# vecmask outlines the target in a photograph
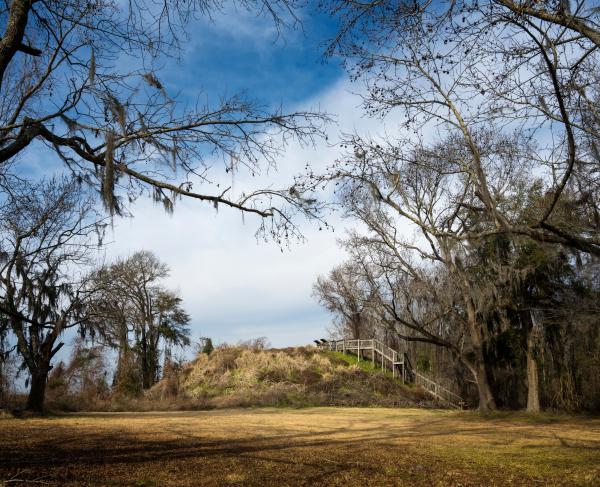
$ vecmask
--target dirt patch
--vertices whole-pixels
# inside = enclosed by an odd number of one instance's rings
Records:
[[[0,481],[17,480],[32,481],[31,485],[80,486],[312,485],[500,486],[511,485],[600,485],[600,420],[562,417],[551,422],[531,423],[510,417],[483,418],[474,413],[410,409],[358,408],[312,408],[299,410],[267,409],[161,413],[110,413],[67,415],[62,417],[0,420]]]

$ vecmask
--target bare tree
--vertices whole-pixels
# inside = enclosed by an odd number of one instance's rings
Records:
[[[361,280],[361,273],[356,264],[349,262],[333,269],[327,277],[319,277],[313,287],[313,293],[321,305],[340,320],[337,325],[341,332],[342,336],[354,339],[366,338],[372,334],[373,328],[369,322],[370,305],[373,297],[368,287]]]
[[[95,291],[95,298],[91,303],[92,313],[95,326],[108,345],[118,350],[117,382],[130,372],[132,353],[136,358],[137,366],[139,370],[140,384],[143,389],[151,387],[160,377],[160,354],[168,362],[172,346],[189,345],[189,316],[182,307],[182,300],[177,294],[165,288],[161,283],[168,275],[168,267],[149,251],[140,251],[125,259],[121,259],[94,272],[92,287]]]
[[[53,367],[48,378],[48,401],[64,406],[77,409],[84,407],[92,409],[98,399],[107,399],[110,390],[107,380],[109,369],[105,354],[106,350],[102,347],[97,345],[88,346],[86,338],[79,336],[72,346],[70,359],[65,362],[61,361]]]
[[[88,289],[84,269],[90,262],[90,252],[96,249],[99,235],[103,230],[102,223],[93,218],[92,202],[82,196],[80,185],[77,181],[51,180],[32,186],[25,184],[15,199],[11,199],[4,207],[0,225],[0,253],[2,260],[0,271],[0,312],[16,342],[16,347],[30,375],[30,389],[26,407],[31,410],[42,411],[48,373],[52,367],[51,361],[64,344],[60,339],[64,332],[71,328],[86,329],[86,303],[92,292]]]
[[[308,144],[321,133],[322,124],[328,120],[325,115],[308,112],[285,113],[278,109],[271,110],[241,96],[234,96],[214,105],[200,102],[184,105],[170,95],[155,68],[165,56],[178,56],[190,20],[219,10],[221,3],[210,0],[131,2],[60,0],[13,0],[0,7],[0,17],[5,28],[0,41],[0,174],[10,162],[18,166],[31,149],[42,149],[50,164],[59,164],[98,190],[110,213],[123,213],[127,203],[145,192],[171,212],[178,197],[192,198],[232,208],[262,217],[262,232],[293,234],[296,230],[289,219],[296,211],[317,217],[317,202],[296,190],[292,192],[271,187],[232,194],[231,187],[220,187],[219,160],[224,174],[244,170],[254,175],[275,164],[285,145],[292,137]],[[262,10],[280,29],[287,21],[296,22],[294,0],[244,0],[237,3],[241,8]]]
[[[354,234],[347,244],[380,302],[381,319],[391,325],[400,325],[399,333],[402,338],[427,342],[450,349],[471,372],[478,387],[480,409],[495,409],[495,402],[490,384],[490,365],[486,352],[497,329],[490,321],[490,316],[502,307],[509,297],[498,290],[519,281],[527,271],[503,259],[490,260],[484,268],[472,249],[498,237],[496,232],[487,233],[494,223],[477,204],[477,186],[466,166],[470,153],[462,138],[452,137],[433,146],[407,141],[400,143],[368,140],[354,137],[347,143],[352,149],[324,175],[311,175],[314,184],[335,182],[341,203],[348,215],[361,221],[369,233],[365,235]],[[522,184],[527,167],[521,155],[527,151],[527,144],[517,137],[507,138],[483,131],[478,136],[490,184],[503,192],[500,210],[522,217],[528,188]]]
[[[487,213],[492,225],[481,232],[480,238],[495,233],[521,235],[543,242],[552,242],[600,256],[598,197],[600,166],[598,155],[598,74],[600,26],[600,12],[593,2],[578,0],[573,2],[553,1],[534,2],[505,0],[461,0],[442,3],[405,1],[356,3],[335,1],[324,3],[340,20],[340,31],[331,44],[329,52],[343,57],[353,79],[363,80],[367,87],[364,104],[367,114],[385,116],[388,112],[402,110],[404,117],[404,138],[411,140],[413,134],[437,133],[438,140],[453,136],[464,150],[462,169],[473,185],[473,207]],[[522,157],[528,161],[529,170],[542,180],[545,198],[526,222],[502,208],[504,189],[494,183],[486,165],[486,139],[479,136],[484,132],[501,134],[506,138],[516,132],[532,146]],[[567,191],[578,193],[575,222],[565,221],[558,216],[561,199],[569,199]]]

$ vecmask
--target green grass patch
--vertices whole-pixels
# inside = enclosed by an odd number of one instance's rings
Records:
[[[361,358],[359,361],[357,356],[351,353],[347,353],[330,351],[324,351],[323,354],[331,359],[335,360],[335,359],[343,361],[349,366],[355,365],[367,372],[373,372],[383,374],[390,378],[394,378],[394,375],[391,370],[383,371],[379,365],[376,357],[374,365],[371,358]]]

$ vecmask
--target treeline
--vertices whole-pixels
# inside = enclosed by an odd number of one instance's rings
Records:
[[[518,2],[506,1],[410,2],[379,2],[369,5],[330,1],[330,10],[342,26],[329,51],[343,58],[353,80],[361,80],[367,87],[364,99],[365,115],[385,119],[396,112],[401,129],[377,137],[350,133],[344,142],[345,152],[327,171],[308,175],[306,185],[333,188],[337,203],[348,218],[360,224],[343,241],[351,259],[315,284],[320,302],[337,315],[342,335],[357,337],[377,336],[389,342],[400,340],[427,344],[413,347],[416,362],[432,363],[435,373],[445,375],[482,410],[518,408],[600,409],[600,210],[599,11],[594,2]]]
[[[411,263],[409,268],[387,257],[382,259],[381,249],[364,239],[345,242],[354,258],[317,280],[314,291],[320,302],[336,316],[336,325],[332,331],[336,337],[368,339],[374,337],[397,349],[407,346],[412,362],[423,372],[431,375],[477,405],[483,393],[489,408],[527,409],[531,411],[547,408],[572,411],[581,410],[600,411],[600,315],[597,310],[600,294],[597,272],[589,262],[577,262],[577,258],[564,250],[532,243],[522,246],[514,242],[502,242],[501,251],[496,239],[463,255],[462,270],[472,285],[472,294],[462,294],[461,287],[447,270],[440,266]],[[476,336],[470,335],[468,313],[464,308],[474,304]],[[499,258],[504,259],[504,275],[497,266]]]
[[[1,13],[15,28],[2,34],[0,133],[0,365],[5,371],[8,356],[18,354],[30,375],[29,409],[41,409],[49,373],[65,332],[73,328],[118,350],[117,385],[128,390],[149,387],[157,378],[171,347],[186,341],[187,318],[176,295],[158,285],[167,270],[147,253],[95,269],[92,261],[110,217],[127,213],[128,204],[144,193],[171,213],[178,198],[190,198],[259,218],[259,234],[280,242],[301,236],[295,222],[298,214],[323,223],[323,210],[335,203],[358,227],[345,238],[351,261],[317,284],[317,293],[354,337],[364,333],[425,344],[414,348],[439,373],[450,374],[458,387],[471,388],[481,411],[503,407],[598,409],[598,346],[600,227],[600,8],[590,0],[490,0],[352,2],[332,0],[315,3],[339,28],[328,44],[327,55],[340,59],[352,82],[360,81],[364,116],[383,121],[381,135],[342,134],[339,157],[329,168],[313,172],[309,167],[287,188],[274,188],[268,181],[244,190],[219,189],[219,168],[226,174],[246,169],[253,176],[272,166],[289,139],[309,142],[324,135],[323,126],[330,118],[322,113],[269,111],[239,96],[212,105],[191,107],[172,98],[155,71],[127,71],[128,62],[114,64],[114,56],[140,58],[176,55],[188,19],[220,7],[206,2],[166,3],[159,19],[147,15],[137,3],[114,7],[89,3],[22,3]],[[295,1],[242,1],[267,13],[279,29],[298,20]],[[24,164],[33,146],[70,179],[40,181]],[[40,48],[26,43],[45,42]]]
[[[178,295],[164,286],[163,281],[168,275],[168,267],[150,252],[142,251],[108,264],[96,264],[107,221],[94,210],[93,200],[85,196],[79,182],[64,179],[50,181],[31,186],[26,183],[14,185],[12,196],[0,210],[1,248],[0,279],[3,293],[0,305],[0,374],[4,392],[19,369],[26,372],[25,384],[29,389],[26,408],[35,411],[42,411],[49,377],[52,385],[80,383],[110,388],[113,393],[136,395],[155,384],[172,364],[172,348],[189,344],[189,318]],[[76,330],[80,337],[67,367],[61,362],[55,369],[57,352],[64,346],[63,336],[71,329]],[[116,366],[105,368],[101,363],[108,349],[117,355]],[[106,370],[114,372],[113,384],[104,383]],[[11,379],[7,365],[11,358],[13,366]]]

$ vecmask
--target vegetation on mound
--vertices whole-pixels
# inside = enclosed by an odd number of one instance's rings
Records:
[[[167,406],[174,401],[182,401],[187,407],[202,408],[273,406],[303,407],[310,406],[361,406],[440,407],[425,391],[418,387],[406,385],[373,368],[371,364],[354,364],[351,357],[330,353],[321,353],[316,350],[307,348],[292,348],[281,350],[256,350],[239,347],[225,347],[216,349],[210,354],[201,354],[178,373],[161,381],[146,394],[146,399]]]
[[[376,372],[384,375],[391,378],[394,378],[392,371],[382,371],[378,366],[374,365],[371,359],[365,359],[359,360],[357,356],[347,353],[329,351],[325,351],[324,354],[335,360],[340,360],[344,363],[350,366],[355,366],[365,371],[370,372]]]

